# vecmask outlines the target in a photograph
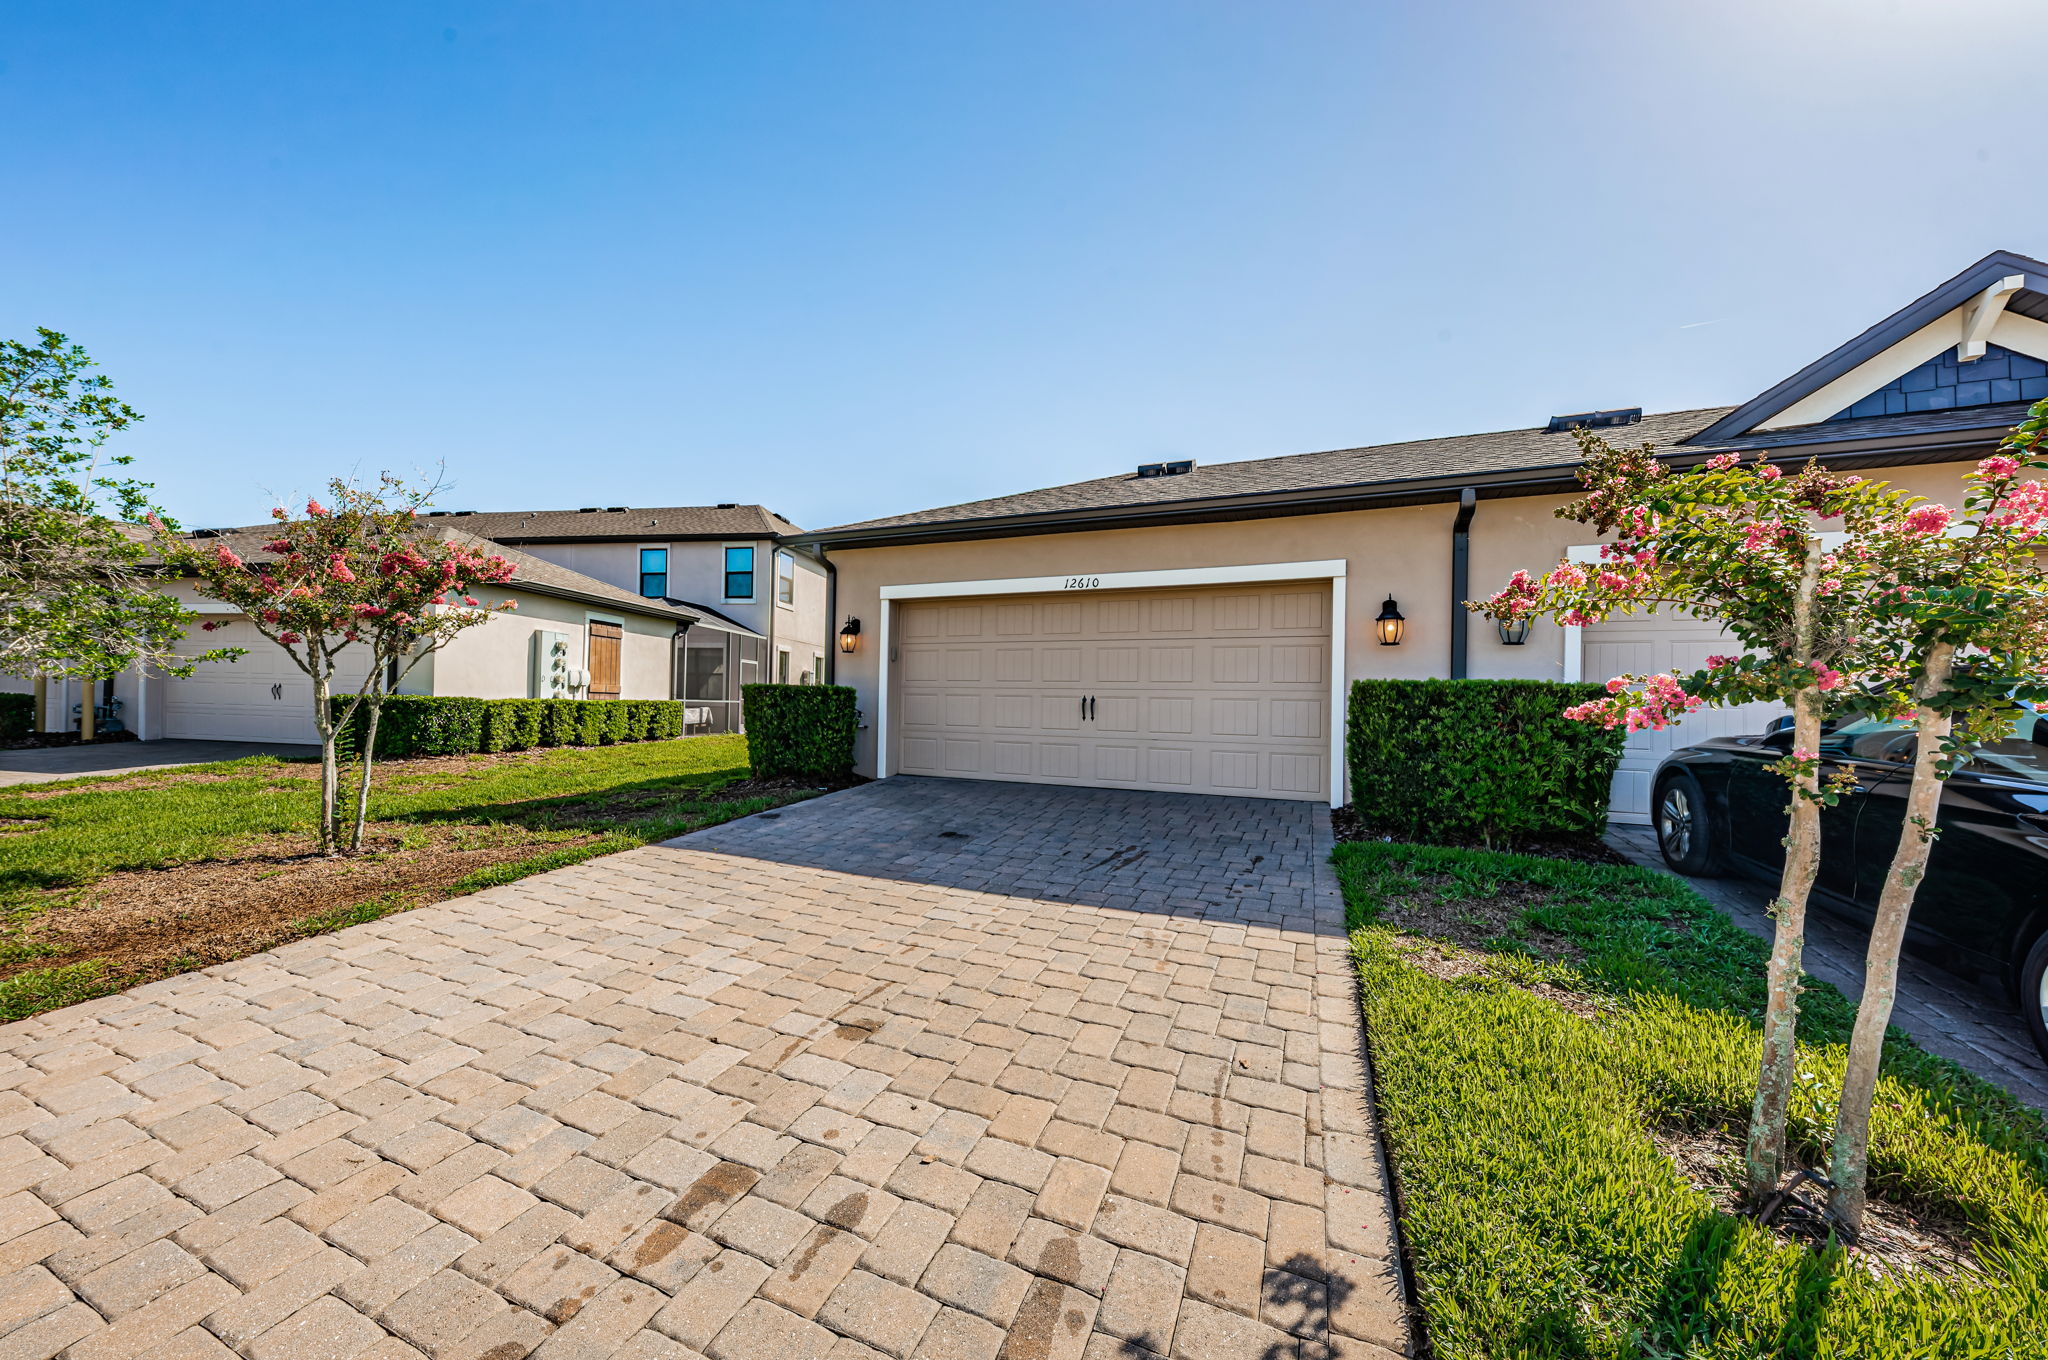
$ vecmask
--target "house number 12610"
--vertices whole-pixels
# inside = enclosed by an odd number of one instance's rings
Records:
[[[1065,578],[1064,589],[1068,590],[1100,588],[1100,578],[1091,576]]]

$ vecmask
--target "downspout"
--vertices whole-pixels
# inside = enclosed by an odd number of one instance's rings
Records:
[[[1452,537],[1451,616],[1449,678],[1466,679],[1468,675],[1468,631],[1470,615],[1464,606],[1469,590],[1470,526],[1476,508],[1476,489],[1470,486],[1461,489]]]
[[[824,653],[823,684],[836,684],[836,657],[838,653],[838,640],[830,620],[837,616],[837,579],[836,564],[830,560],[827,551],[821,544],[812,549],[816,559],[825,570],[827,579],[826,610],[826,631],[823,639]]]

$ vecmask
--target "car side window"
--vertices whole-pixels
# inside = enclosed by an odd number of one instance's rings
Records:
[[[1971,752],[1970,767],[1974,773],[2048,785],[2048,723],[2033,711],[2021,711],[2011,734],[2000,741],[1979,745]]]
[[[1833,759],[1888,762],[1906,762],[1911,760],[1914,742],[1912,722],[1881,721],[1874,719],[1856,719],[1824,731],[1820,754]]]

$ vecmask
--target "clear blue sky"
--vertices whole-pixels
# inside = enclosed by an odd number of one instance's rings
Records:
[[[1216,461],[1532,424],[1556,412],[1623,404],[1665,409],[1745,399],[1994,247],[2048,254],[2048,197],[2032,83],[2048,20],[2036,0],[1572,0],[1420,3],[1097,0],[589,0],[537,3],[14,0],[0,29],[0,334],[56,327],[88,346],[148,421],[121,444],[188,524],[244,523],[337,473],[447,466],[450,509],[762,501],[813,527],[1120,471],[1161,456]]]

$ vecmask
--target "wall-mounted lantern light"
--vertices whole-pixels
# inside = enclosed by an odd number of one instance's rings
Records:
[[[1375,621],[1375,627],[1380,645],[1389,646],[1399,645],[1402,639],[1405,620],[1393,598],[1388,597]]]
[[[1506,645],[1514,646],[1525,645],[1530,629],[1530,620],[1525,617],[1497,620],[1497,629],[1501,642]]]
[[[848,615],[838,634],[839,649],[844,653],[852,653],[856,651],[861,630],[860,619]]]

